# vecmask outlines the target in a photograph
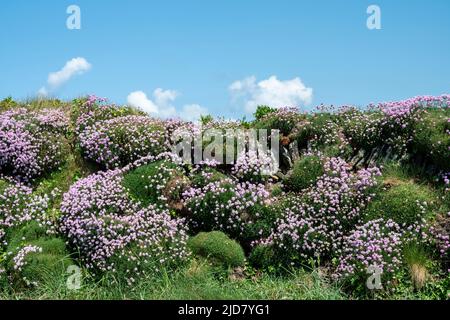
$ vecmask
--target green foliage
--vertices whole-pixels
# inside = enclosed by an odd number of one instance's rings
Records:
[[[275,252],[271,246],[261,245],[257,245],[259,246],[254,247],[249,257],[249,262],[254,268],[270,271],[275,271],[276,267],[277,260]]]
[[[265,105],[260,105],[256,107],[258,108],[254,114],[255,119],[258,121],[260,120],[267,115],[271,113],[276,111],[276,109]]]
[[[295,192],[299,192],[306,188],[307,188],[314,184],[320,176],[322,176],[324,172],[323,165],[321,159],[315,155],[310,156],[305,156],[296,161],[294,165],[290,174],[284,182],[284,184],[287,190]]]
[[[214,182],[221,181],[227,178],[227,176],[221,172],[213,168],[209,167],[204,167],[198,171],[192,172],[191,177],[192,185],[199,188],[205,187],[208,184]]]
[[[212,115],[201,115],[200,117],[200,121],[202,125],[207,125],[207,124],[212,122],[213,120],[214,122],[214,119]]]
[[[8,187],[9,183],[7,181],[0,179],[0,193],[3,193],[6,188]]]
[[[280,200],[281,201],[276,201],[270,204],[258,204],[249,209],[250,214],[254,215],[258,214],[258,219],[255,219],[251,224],[247,224],[244,229],[243,235],[240,237],[241,241],[245,248],[247,250],[251,243],[260,239],[268,237],[275,226],[276,220],[281,217],[286,203]]]
[[[73,265],[73,262],[68,253],[63,239],[47,236],[40,235],[42,231],[36,224],[27,224],[18,234],[14,235],[14,239],[9,246],[8,251],[14,254],[7,259],[7,269],[11,277],[11,285],[16,289],[20,289],[37,286],[44,282],[46,282],[55,277],[65,274],[68,266]],[[28,245],[35,246],[42,250],[39,252],[32,252],[27,254],[24,259],[24,264],[20,270],[16,269],[13,257],[18,254],[21,248]],[[21,235],[25,236],[19,240],[23,243],[19,246],[16,246]],[[36,239],[30,241],[26,237]]]
[[[260,119],[254,123],[254,129],[264,129],[279,130],[281,135],[288,136],[291,134],[295,135],[298,139],[305,131],[304,129],[307,125],[306,116],[297,112],[298,111],[290,110],[281,109],[274,111],[267,114]]]
[[[421,158],[435,167],[436,171],[450,172],[450,123],[448,120],[450,117],[450,109],[430,109],[424,115],[417,125],[415,135],[412,144],[412,154],[417,158]]]
[[[17,102],[14,101],[12,97],[8,97],[0,101],[0,112],[2,112],[10,109],[16,106],[17,106]]]
[[[282,195],[283,195],[283,188],[278,184],[275,185],[274,184],[271,190],[271,196],[274,197],[278,197]]]
[[[189,239],[188,245],[194,254],[207,258],[215,264],[218,265],[222,265],[228,267],[236,267],[243,266],[245,262],[245,257],[244,252],[241,246],[222,232],[218,231],[214,231],[210,232],[202,232]]]
[[[368,207],[368,212],[369,220],[382,217],[393,220],[401,225],[412,225],[424,218],[426,219],[431,217],[436,205],[437,200],[434,194],[427,186],[416,184],[410,181],[406,181],[389,179],[385,179],[385,190],[378,194]]]
[[[31,221],[22,226],[17,228],[9,229],[7,233],[7,238],[9,245],[9,250],[13,250],[18,247],[22,244],[27,241],[34,241],[40,238],[46,238],[47,234],[46,229],[36,221]]]

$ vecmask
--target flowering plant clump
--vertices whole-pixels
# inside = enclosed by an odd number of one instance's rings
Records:
[[[48,195],[41,196],[32,194],[32,189],[17,182],[15,185],[8,185],[3,189],[0,195],[0,244],[7,245],[5,237],[7,231],[24,224],[29,221],[37,221],[42,224],[45,224],[45,219],[44,214],[49,207],[50,199]]]
[[[263,182],[269,178],[274,169],[273,159],[267,154],[263,152],[258,152],[251,150],[241,154],[237,159],[231,170],[232,174],[241,180],[253,182],[257,183],[259,182]]]
[[[309,138],[310,140],[310,147],[316,150],[323,146],[329,146],[338,145],[342,149],[346,146],[348,142],[342,132],[342,130],[335,116],[329,113],[315,113],[310,119],[310,128],[311,133]]]
[[[333,276],[334,278],[343,280],[351,278],[360,280],[364,285],[367,278],[368,267],[373,266],[382,269],[382,277],[389,280],[400,267],[402,263],[401,257],[402,253],[401,245],[402,243],[402,233],[399,226],[392,220],[377,219],[369,222],[363,225],[359,226],[346,237],[343,245],[342,254],[339,260],[339,263]]]
[[[189,174],[190,179],[193,187],[198,188],[202,188],[209,184],[209,183],[221,181],[225,180],[227,177],[226,175],[217,169],[219,163],[214,160],[203,160],[200,164],[194,165],[192,169]]]
[[[6,111],[0,115],[0,168],[3,172],[7,172],[22,181],[29,182],[33,179],[60,166],[63,162],[65,158],[66,145],[64,136],[68,128],[68,119],[62,111],[50,109],[46,109],[34,112],[30,112],[23,108]]]
[[[143,208],[129,198],[122,184],[123,174],[122,170],[113,170],[92,175],[75,183],[64,196],[61,206],[62,216],[60,222],[60,231],[67,238],[69,243],[75,250],[80,252],[80,257],[88,268],[99,271],[123,271],[133,280],[133,275],[147,267],[156,267],[182,261],[188,256],[186,245],[187,237],[183,219],[172,219],[168,211],[152,205]]]
[[[163,125],[165,129],[168,138],[168,142],[170,145],[174,145],[178,142],[184,139],[192,143],[195,137],[200,136],[201,132],[201,127],[197,124],[191,122],[187,122],[177,119],[167,119],[163,121]]]
[[[126,116],[114,118],[109,120],[99,121],[88,127],[79,135],[80,145],[86,157],[108,168],[113,168],[125,165],[134,161],[143,156],[152,155],[157,155],[165,150],[165,144],[166,134],[163,126],[160,121],[144,116]]]
[[[378,168],[363,169],[353,174],[348,164],[340,158],[331,158],[324,165],[325,174],[319,178],[315,185],[309,188],[303,195],[299,196],[292,206],[286,209],[282,217],[277,221],[276,226],[271,235],[260,243],[272,246],[283,255],[288,263],[293,263],[313,257],[329,257],[334,254],[338,253],[346,236],[356,224],[362,221],[363,210],[372,197],[371,190],[376,184],[376,176],[381,175]]]
[[[121,107],[107,103],[107,99],[98,97],[94,95],[90,95],[85,99],[80,99],[75,101],[72,111],[72,118],[75,123],[75,130],[77,134],[81,133],[88,127],[99,121],[107,120],[122,116],[133,115],[139,114],[139,112],[133,109],[126,107]]]
[[[182,204],[181,200],[182,192],[189,186],[190,182],[184,173],[182,168],[175,163],[167,160],[160,160],[149,164],[140,166],[137,168],[128,172],[124,175],[123,184],[127,191],[133,199],[139,201],[142,205],[146,206],[151,203],[160,205],[166,208],[178,210],[182,210]]]
[[[294,129],[301,121],[305,119],[305,115],[300,113],[298,108],[290,107],[285,107],[274,110],[275,111],[268,113],[258,120],[257,128],[270,129],[276,129],[281,131],[279,132],[285,136],[287,136],[292,133]]]
[[[450,170],[450,161],[447,160],[450,158],[450,108],[447,108],[444,112],[439,109],[428,109],[423,111],[422,116],[416,127],[414,138],[411,149],[412,154],[419,160],[424,160],[435,167],[437,171],[446,172]]]
[[[198,229],[204,231],[222,231],[233,237],[242,238],[246,236],[246,231],[260,216],[257,206],[266,202],[269,200],[269,192],[265,189],[264,185],[250,183],[252,182],[234,183],[230,178],[209,183],[203,187],[193,187],[184,192],[183,196],[185,205],[189,213],[194,229]]]
[[[340,124],[343,130],[344,135],[351,147],[355,150],[362,149],[367,150],[371,150],[382,143],[381,136],[381,127],[382,115],[378,112],[374,112],[366,113],[353,107],[345,107],[340,110],[339,117]]]
[[[444,94],[440,96],[419,96],[400,101],[388,102],[383,102],[378,104],[378,108],[379,108],[385,113],[389,115],[396,116],[411,113],[415,109],[440,108],[446,109],[450,107],[450,95]]]
[[[339,112],[340,124],[346,138],[355,151],[362,149],[369,151],[377,147],[381,147],[385,149],[391,148],[393,152],[401,156],[405,156],[411,149],[417,138],[421,139],[421,131],[425,130],[424,138],[429,139],[430,134],[437,130],[430,132],[431,127],[427,120],[427,114],[431,113],[435,110],[440,110],[446,113],[449,108],[450,104],[449,94],[436,97],[426,96],[412,98],[404,101],[390,102],[369,105],[369,112],[352,108],[344,108]],[[431,144],[445,145],[441,137],[430,143],[423,144],[427,147]],[[448,152],[448,148],[443,148],[444,152]],[[423,125],[424,121],[428,124]]]
[[[450,273],[450,211],[444,216],[438,216],[436,220],[429,228],[430,239],[432,239],[433,244],[437,247],[439,254],[444,261],[444,265],[446,265]]]

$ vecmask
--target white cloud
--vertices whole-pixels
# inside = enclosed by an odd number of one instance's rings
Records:
[[[180,117],[185,120],[194,122],[199,120],[202,115],[207,115],[209,111],[205,108],[197,104],[191,104],[189,105],[184,105],[182,110],[180,113]]]
[[[127,103],[132,106],[139,108],[146,112],[150,114],[157,114],[158,112],[158,106],[155,105],[147,96],[144,92],[140,91],[136,91],[131,93],[130,93],[127,98]]]
[[[128,95],[127,100],[128,105],[138,108],[151,115],[160,117],[161,118],[174,118],[178,117],[187,121],[195,121],[199,120],[200,116],[208,113],[207,109],[197,104],[184,105],[179,113],[174,105],[174,102],[179,95],[179,93],[173,90],[164,90],[158,87],[153,93],[152,99],[148,98],[144,92],[140,91],[135,91]]]
[[[234,100],[242,100],[244,104],[246,113],[253,113],[256,109],[258,105],[268,105],[277,108],[289,106],[292,107],[298,107],[301,105],[307,105],[311,103],[313,94],[313,89],[305,86],[301,79],[297,77],[291,80],[279,80],[276,76],[272,76],[268,79],[257,82],[256,77],[252,76],[241,80],[233,82],[229,87],[231,93]]]
[[[177,113],[176,109],[173,103],[178,96],[179,95],[176,91],[172,90],[164,90],[160,88],[157,88],[153,93],[156,105],[158,106],[158,109],[160,117],[165,118],[175,117]]]
[[[92,66],[85,58],[80,57],[69,60],[62,69],[56,72],[53,72],[48,75],[47,83],[47,87],[43,87],[39,90],[38,94],[41,96],[46,96],[50,92],[55,90],[65,83],[69,81],[72,77],[76,75],[80,75],[90,70]]]

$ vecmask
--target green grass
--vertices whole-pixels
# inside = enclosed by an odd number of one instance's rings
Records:
[[[233,299],[241,300],[254,299],[345,299],[346,297],[337,286],[329,284],[316,272],[308,273],[300,271],[285,278],[262,275],[249,276],[242,280],[230,280],[226,274],[218,273],[207,261],[200,259],[195,259],[187,266],[171,272],[163,270],[158,273],[142,277],[136,284],[131,287],[115,278],[115,274],[108,274],[98,280],[88,277],[83,279],[81,289],[76,291],[67,290],[66,281],[68,275],[62,274],[58,277],[53,278],[35,288],[21,291],[0,292],[0,299],[53,299],[114,300],[132,299],[137,300],[168,300],[185,299],[189,300]]]

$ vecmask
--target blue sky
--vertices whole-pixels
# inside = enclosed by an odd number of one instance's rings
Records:
[[[0,98],[11,96],[20,99],[36,95],[39,89],[48,85],[48,74],[59,71],[73,58],[81,57],[92,67],[81,74],[75,75],[51,91],[51,95],[66,99],[92,93],[106,97],[117,103],[126,103],[131,93],[145,93],[145,98],[158,108],[175,108],[177,113],[188,114],[200,110],[217,115],[238,118],[251,110],[252,105],[262,101],[291,101],[282,94],[292,95],[295,90],[303,91],[293,100],[306,110],[321,103],[338,105],[345,104],[365,105],[371,102],[401,99],[424,94],[436,95],[450,92],[450,0],[348,0],[344,1],[322,0],[309,1],[265,0],[166,0],[162,1],[136,0],[121,1],[91,0],[53,1],[2,0],[0,8]],[[381,10],[382,30],[369,30],[366,26],[367,6],[377,4]],[[72,4],[78,5],[81,10],[81,30],[66,29],[67,7]],[[229,90],[233,82],[238,90]],[[153,93],[161,87],[160,96]]]

